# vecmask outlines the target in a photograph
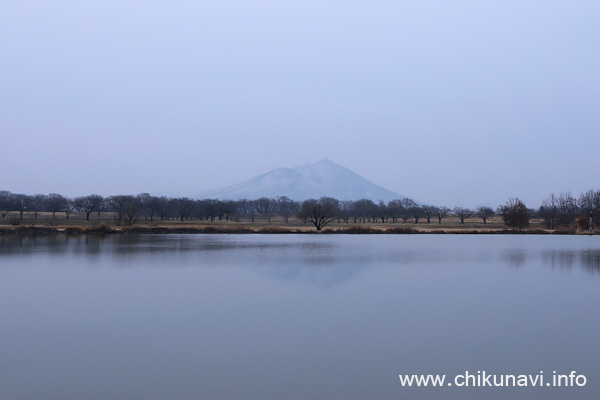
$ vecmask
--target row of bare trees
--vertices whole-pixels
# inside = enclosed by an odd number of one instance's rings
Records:
[[[467,218],[474,216],[481,218],[484,224],[497,213],[489,207],[479,207],[475,210],[462,207],[456,207],[452,210],[446,207],[440,207],[428,205],[420,205],[412,200],[407,198],[391,201],[387,203],[383,202],[376,204],[370,200],[366,199],[355,201],[342,202],[332,198],[324,197],[317,200],[311,199],[303,202],[300,210],[299,217],[311,221],[318,231],[336,218],[339,222],[343,221],[347,223],[352,219],[354,223],[361,222],[397,223],[401,219],[403,224],[412,219],[415,224],[424,219],[428,224],[435,218],[440,225],[442,220],[451,213],[457,217],[463,225]],[[515,198],[510,200],[504,205],[498,207],[497,211],[502,217],[505,224],[514,228],[523,228],[529,225],[529,220],[533,214],[533,210],[528,210],[520,200]]]
[[[546,198],[539,210],[529,209],[519,198],[511,198],[504,204],[499,206],[496,210],[483,206],[473,210],[461,207],[453,208],[452,213],[464,224],[466,218],[474,216],[479,217],[485,225],[490,217],[498,214],[502,219],[504,224],[514,229],[522,229],[528,227],[531,219],[538,216],[544,219],[548,229],[577,227],[589,231],[596,227],[600,226],[600,191],[592,190],[582,193],[577,200],[569,193],[562,193],[557,196],[553,194]],[[318,200],[313,199],[303,202],[299,216],[311,221],[318,231],[335,219],[347,222],[351,219],[355,222],[362,220],[362,222],[397,222],[400,218],[404,224],[411,218],[417,224],[421,218],[430,223],[433,216],[437,218],[440,225],[443,218],[449,214],[450,209],[443,207],[420,205],[409,199],[395,200],[388,203],[381,202],[376,204],[369,200],[361,200],[354,202],[341,202],[335,199],[325,197]]]
[[[72,198],[53,193],[48,195],[34,195],[14,194],[3,190],[0,194],[0,215],[4,218],[9,212],[17,212],[21,219],[27,213],[37,219],[43,212],[51,213],[54,219],[57,213],[64,213],[68,220],[75,211],[84,214],[86,220],[94,218],[99,220],[105,212],[115,212],[118,220],[127,223],[134,222],[139,216],[151,220],[178,219],[182,221],[191,219],[224,220],[247,218],[254,222],[258,215],[270,222],[273,217],[279,216],[288,224],[290,217],[299,216],[304,220],[308,219],[299,214],[304,203],[309,204],[317,200],[310,199],[304,202],[297,202],[286,197],[272,198],[265,197],[254,200],[223,201],[214,199],[193,200],[187,197],[170,198],[163,196],[152,196],[146,193],[135,196],[129,195],[118,195],[106,197],[96,194]],[[453,211],[462,221],[472,213],[465,208],[451,208],[420,205],[409,198],[376,203],[367,199],[352,201],[341,201],[331,198],[324,198],[335,210],[335,220],[348,222],[351,220],[355,223],[364,222],[406,222],[413,219],[416,224],[423,219],[430,223],[432,219],[440,222]]]
[[[553,194],[544,199],[538,213],[540,218],[543,218],[548,229],[554,229],[568,227],[576,223],[583,229],[587,229],[600,226],[600,190],[589,190],[582,193],[576,198],[569,192],[564,192],[557,195]]]
[[[76,212],[88,219],[101,219],[103,213],[112,212],[120,224],[133,225],[140,217],[152,221],[156,219],[198,220],[238,220],[246,218],[254,223],[257,216],[270,223],[273,217],[280,216],[287,224],[290,218],[299,217],[305,222],[312,222],[319,230],[331,221],[361,223],[436,222],[440,224],[449,215],[454,215],[463,224],[467,218],[476,217],[487,223],[488,219],[497,214],[501,216],[506,224],[513,227],[524,227],[532,217],[543,218],[548,229],[566,228],[578,223],[582,228],[600,225],[600,190],[588,190],[576,198],[569,193],[552,194],[543,201],[539,210],[529,209],[518,199],[512,199],[495,209],[483,206],[473,209],[462,207],[452,208],[420,204],[408,198],[376,203],[368,199],[344,201],[326,197],[298,202],[285,197],[230,201],[211,199],[196,200],[186,197],[153,196],[146,193],[136,195],[118,195],[106,197],[96,194],[72,198],[55,193],[30,195],[0,191],[0,215],[3,219],[10,213],[17,213],[21,220],[26,214],[37,219],[43,213],[50,213],[55,220],[57,214],[62,213],[68,220]],[[507,210],[519,208],[519,222],[514,222],[514,217],[507,217]]]
[[[43,213],[50,213],[55,220],[57,213],[63,213],[67,219],[72,218],[73,214],[77,212],[83,214],[86,220],[93,218],[100,220],[103,214],[109,212],[115,213],[118,221],[128,225],[135,223],[139,217],[152,221],[156,219],[165,220],[171,219],[186,220],[229,220],[234,216],[237,220],[242,216],[250,218],[253,223],[257,215],[263,216],[270,222],[272,217],[279,216],[287,223],[292,216],[296,216],[300,209],[300,203],[281,196],[277,199],[265,198],[254,200],[224,201],[213,199],[194,200],[187,197],[178,197],[154,196],[144,193],[136,196],[128,195],[118,195],[106,197],[96,194],[72,198],[53,193],[46,195],[39,194],[35,195],[16,194],[6,191],[0,191],[0,215],[3,219],[10,213],[17,213],[22,220],[26,214],[36,219]]]

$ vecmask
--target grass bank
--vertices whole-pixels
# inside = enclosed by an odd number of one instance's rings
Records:
[[[37,235],[65,234],[70,235],[101,234],[325,234],[455,234],[548,234],[575,235],[589,233],[585,232],[537,229],[513,230],[509,229],[475,229],[471,228],[459,229],[439,229],[431,230],[414,227],[393,226],[383,228],[379,226],[375,227],[365,226],[331,227],[318,231],[314,229],[302,229],[294,227],[271,226],[273,227],[236,225],[205,226],[110,226],[101,224],[93,226],[40,226],[32,225],[10,226],[0,226],[0,235],[18,234]],[[593,234],[599,234],[596,230]]]

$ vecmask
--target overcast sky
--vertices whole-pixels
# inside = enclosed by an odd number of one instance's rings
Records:
[[[69,195],[153,192],[199,192],[239,182],[278,167],[291,167],[328,158],[391,190],[439,205],[496,205],[515,195],[534,207],[550,193],[570,190],[575,194],[600,184],[600,1],[570,1],[306,1],[56,1],[5,1],[0,14],[0,189],[26,193],[58,192]]]

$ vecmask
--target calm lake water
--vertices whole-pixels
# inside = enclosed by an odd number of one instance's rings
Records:
[[[572,236],[417,235],[122,235],[72,237],[58,236],[31,238],[14,236],[0,237],[0,399],[429,399],[433,398],[456,399],[599,399],[600,391],[600,237]],[[554,388],[409,388],[401,386],[398,374],[462,374],[466,371],[505,374],[543,374],[549,382],[553,371],[566,374],[574,370],[588,377],[586,387]]]

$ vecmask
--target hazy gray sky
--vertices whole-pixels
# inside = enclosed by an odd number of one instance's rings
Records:
[[[0,16],[0,189],[28,193],[60,192],[67,195],[154,192],[198,192],[235,183],[281,166],[292,167],[326,157],[391,190],[429,202],[446,205],[497,204],[517,195],[534,207],[549,193],[570,190],[575,193],[600,186],[600,1],[299,1],[40,1],[5,1]]]

